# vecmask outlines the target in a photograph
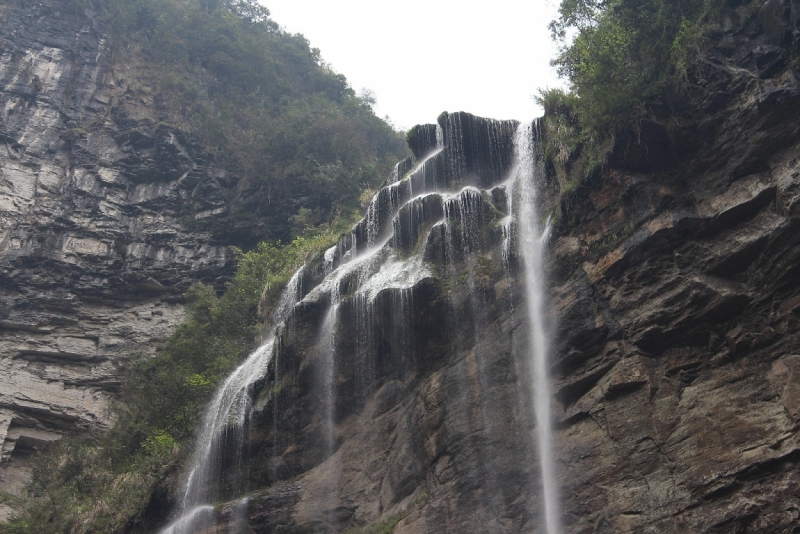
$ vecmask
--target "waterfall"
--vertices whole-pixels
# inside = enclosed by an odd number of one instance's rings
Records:
[[[209,503],[214,501],[214,490],[220,473],[222,448],[226,438],[233,440],[233,449],[240,455],[244,443],[251,398],[250,392],[254,384],[264,377],[272,357],[275,338],[271,336],[236,369],[232,372],[217,391],[204,416],[198,436],[191,469],[187,478],[180,510],[180,517],[163,530],[161,534],[190,534],[212,526],[214,508]],[[302,268],[293,276],[283,293],[274,316],[275,323],[279,324],[288,316],[300,293],[302,274]]]
[[[374,195],[363,219],[332,246],[294,274],[275,310],[271,329],[272,335],[237,368],[217,391],[204,416],[177,519],[161,534],[187,534],[213,528],[217,480],[221,478],[222,450],[238,455],[231,463],[246,466],[241,451],[247,441],[253,386],[265,377],[274,358],[275,381],[295,365],[311,370],[307,430],[319,446],[316,461],[324,464],[316,521],[336,531],[336,515],[346,497],[339,494],[348,475],[342,468],[336,424],[359,410],[382,383],[406,379],[424,365],[414,335],[428,327],[417,313],[416,303],[447,300],[451,290],[473,322],[486,321],[492,311],[474,291],[494,294],[493,253],[509,278],[517,264],[522,270],[528,313],[529,363],[544,500],[546,534],[559,534],[547,368],[549,342],[544,311],[543,258],[547,233],[536,212],[536,167],[532,126],[509,121],[491,121],[461,113],[444,115],[440,125],[426,125],[415,155],[398,164],[384,187]],[[490,414],[492,376],[482,368],[481,329],[469,327],[474,339],[464,342],[456,334],[444,333],[441,339],[470,352],[477,368],[475,385],[461,378],[456,390],[470,407],[475,428],[464,435],[465,443],[475,443],[473,472],[478,474],[481,496],[493,510],[502,508],[501,478],[485,466],[490,451],[479,450],[484,439],[495,434]],[[314,310],[314,338],[295,344],[289,334],[302,314],[294,310]],[[247,524],[247,487],[233,487],[241,499],[236,506],[234,524]],[[424,320],[441,328],[447,324],[446,313]],[[290,354],[295,361],[280,362],[278,354]],[[451,349],[432,349],[446,358]],[[280,433],[276,417],[272,434]],[[513,328],[503,334],[513,338]]]
[[[530,367],[532,372],[533,405],[536,422],[536,427],[544,501],[544,511],[547,534],[556,534],[560,533],[558,503],[558,494],[555,477],[551,415],[551,395],[548,374],[550,338],[545,317],[545,282],[543,262],[549,227],[542,227],[537,207],[536,179],[542,172],[536,162],[533,127],[529,124],[521,124],[518,129],[515,138],[515,155],[517,162],[515,181],[515,192],[519,200],[517,215],[518,252],[521,257],[524,272],[525,292],[528,310],[529,344]]]
[[[234,441],[234,450],[240,451],[245,438],[246,418],[249,412],[250,390],[253,384],[264,376],[272,356],[274,337],[256,349],[226,380],[217,392],[206,413],[198,437],[192,468],[188,476],[182,503],[182,515],[177,521],[164,530],[162,534],[190,534],[200,528],[210,526],[213,514],[213,507],[207,506],[208,501],[214,498],[213,489],[216,479],[219,475],[221,446],[227,436]]]
[[[184,512],[182,516],[162,531],[162,534],[189,534],[197,532],[203,529],[209,528],[213,520],[214,507],[210,505],[202,505]]]

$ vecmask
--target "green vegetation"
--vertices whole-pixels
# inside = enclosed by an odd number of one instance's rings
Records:
[[[562,0],[558,17],[550,26],[554,39],[563,43],[559,55],[553,62],[562,76],[569,80],[573,92],[569,96],[556,92],[545,93],[544,98],[554,99],[578,110],[582,125],[600,135],[631,126],[645,116],[664,116],[670,114],[668,103],[676,98],[676,83],[689,78],[702,56],[702,46],[707,32],[713,28],[717,11],[724,3],[720,0]],[[575,38],[570,41],[567,36],[573,33]]]
[[[7,504],[16,505],[20,504],[21,500],[18,496],[5,492],[0,492],[0,504]]]
[[[161,123],[182,130],[228,173],[228,214],[196,223],[208,226],[224,242],[250,248],[263,239],[288,241],[300,233],[292,218],[305,209],[307,226],[333,222],[337,216],[358,207],[360,193],[381,183],[396,162],[408,153],[402,136],[373,113],[374,97],[367,91],[357,96],[343,76],[334,72],[302,35],[285,33],[269,16],[269,12],[255,0],[71,0],[74,5],[91,5],[111,23],[115,64],[125,66],[130,90],[117,105],[148,95],[154,96]]]
[[[559,54],[553,61],[561,76],[569,80],[570,92],[556,89],[540,92],[539,101],[545,109],[545,128],[547,136],[546,157],[554,167],[563,193],[568,193],[604,165],[616,137],[623,132],[637,132],[641,120],[648,119],[664,123],[680,119],[687,111],[685,104],[687,86],[702,84],[702,66],[709,33],[717,27],[717,15],[724,2],[717,0],[562,0],[558,18],[550,24],[553,37],[561,46]]]
[[[265,326],[261,318],[267,316],[293,272],[316,251],[331,245],[352,221],[340,220],[340,226],[329,226],[298,238],[286,246],[262,243],[250,252],[237,251],[238,269],[223,295],[219,297],[211,287],[200,283],[193,285],[186,294],[188,317],[156,357],[135,361],[127,371],[121,398],[113,407],[116,423],[109,432],[64,440],[54,451],[44,454],[38,461],[23,512],[18,519],[0,527],[0,532],[9,533],[150,531],[155,526],[146,524],[145,511],[159,485],[178,469],[192,449],[192,438],[202,412],[216,386],[252,349]]]

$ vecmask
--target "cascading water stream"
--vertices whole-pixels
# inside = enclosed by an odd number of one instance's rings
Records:
[[[520,124],[515,137],[516,175],[514,179],[514,194],[519,200],[516,219],[519,253],[522,260],[525,282],[525,293],[528,311],[530,366],[532,370],[533,399],[544,501],[544,511],[547,534],[558,534],[560,530],[558,500],[553,453],[553,441],[551,417],[551,394],[548,374],[550,338],[545,318],[545,285],[543,260],[550,226],[542,228],[537,208],[536,179],[538,175],[534,149],[534,137],[531,124]]]
[[[189,534],[210,526],[213,520],[213,507],[208,503],[214,499],[213,489],[220,469],[222,444],[226,436],[232,437],[237,451],[241,450],[244,439],[252,386],[265,375],[273,354],[274,336],[270,337],[246,359],[226,380],[218,390],[204,416],[196,447],[191,469],[188,476],[181,505],[181,514],[178,519],[163,530],[161,534]],[[275,313],[275,325],[283,322],[290,312],[299,295],[302,272],[301,268],[292,278],[284,291]]]
[[[221,474],[222,454],[245,445],[253,385],[265,377],[273,357],[281,352],[286,332],[292,328],[294,306],[326,306],[321,323],[316,325],[314,391],[322,405],[317,405],[325,476],[325,498],[319,509],[334,512],[340,504],[339,478],[344,476],[336,436],[337,397],[343,391],[359,403],[371,394],[380,375],[402,360],[412,361],[416,287],[425,295],[424,278],[459,277],[474,270],[480,260],[490,273],[491,260],[486,252],[497,230],[488,225],[493,219],[501,223],[504,242],[501,262],[510,273],[513,261],[520,260],[526,288],[533,395],[544,498],[544,514],[547,534],[559,534],[559,526],[550,419],[550,393],[547,373],[549,340],[544,313],[543,254],[547,231],[542,229],[536,211],[536,169],[531,125],[517,126],[512,164],[511,140],[516,123],[489,121],[480,138],[463,134],[472,119],[461,113],[448,118],[444,128],[431,129],[418,162],[411,157],[398,164],[388,184],[375,195],[363,220],[313,263],[295,273],[276,308],[271,337],[228,377],[216,394],[203,419],[178,518],[161,534],[187,534],[209,530],[214,520],[215,485]],[[490,386],[489,376],[480,375],[477,390],[465,385],[463,403],[474,403],[479,427]],[[484,477],[483,490],[493,508],[503,503],[495,483]],[[247,525],[247,501],[247,497],[236,503],[235,522]],[[470,315],[475,322],[480,314],[481,300],[472,298]],[[244,496],[247,487],[232,488]],[[482,432],[492,433],[491,422]],[[356,331],[338,330],[347,325]],[[482,442],[475,434],[476,448]],[[472,291],[475,281],[468,279]]]
[[[197,440],[198,446],[195,452],[192,469],[188,476],[182,503],[182,515],[176,522],[164,529],[163,534],[188,534],[211,525],[213,508],[206,503],[213,498],[213,492],[208,489],[214,485],[214,478],[218,475],[220,447],[227,433],[231,433],[237,449],[241,449],[250,399],[249,390],[254,383],[265,375],[271,357],[274,342],[274,338],[267,341],[248,357],[243,364],[232,373],[218,391],[205,415]],[[206,510],[201,515],[198,510]]]

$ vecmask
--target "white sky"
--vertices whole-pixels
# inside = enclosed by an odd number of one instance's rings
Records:
[[[373,91],[377,99],[376,112],[380,117],[387,116],[397,128],[407,129],[416,124],[434,122],[441,111],[466,111],[482,116],[500,119],[530,119],[542,113],[533,100],[538,88],[564,86],[548,63],[556,52],[546,25],[555,17],[558,0],[259,0],[270,10],[273,20],[290,32],[303,34],[335,71],[344,74],[357,92],[364,88]]]

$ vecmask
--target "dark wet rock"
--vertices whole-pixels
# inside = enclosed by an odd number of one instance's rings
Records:
[[[798,438],[794,417],[794,390],[791,383],[800,342],[797,332],[800,284],[795,263],[800,257],[800,242],[795,231],[800,223],[790,210],[798,175],[798,150],[796,146],[762,154],[765,170],[743,177],[721,173],[695,174],[685,182],[650,178],[647,203],[654,207],[643,221],[632,224],[643,207],[629,191],[639,187],[641,176],[625,173],[585,198],[581,219],[554,244],[556,275],[555,308],[560,311],[557,392],[563,410],[559,437],[567,532],[600,531],[789,532],[800,524],[796,515],[784,512],[797,506],[792,491],[797,486]],[[606,242],[621,216],[630,226],[627,238],[607,250],[591,244]]]
[[[772,48],[795,40],[794,6],[769,0],[756,17],[737,4],[723,12],[718,64],[713,65],[708,90],[697,95],[698,122],[686,131],[656,124],[645,125],[642,137],[619,138],[609,179],[595,182],[570,199],[569,214],[554,232],[550,250],[550,305],[556,318],[552,367],[558,472],[564,532],[793,532],[800,528],[800,438],[798,434],[800,355],[800,105],[796,68]],[[505,252],[494,228],[504,215],[509,197],[495,181],[506,160],[491,160],[488,146],[476,140],[498,126],[460,113],[440,116],[442,131],[467,124],[458,149],[444,150],[442,190],[457,184],[455,168],[470,178],[461,182],[487,188],[480,209],[484,238],[460,255],[448,250],[453,227],[437,222],[441,197],[433,194],[406,208],[407,226],[399,229],[398,247],[412,255],[415,237],[428,230],[423,256],[436,272],[415,283],[410,326],[383,312],[367,331],[377,350],[359,351],[362,304],[353,299],[343,308],[350,338],[338,340],[343,361],[335,380],[338,393],[335,441],[326,455],[321,422],[325,400],[313,386],[321,360],[313,354],[326,303],[308,302],[290,323],[295,332],[277,372],[281,386],[263,399],[253,440],[253,485],[271,487],[253,499],[250,527],[265,533],[263,509],[272,510],[290,532],[337,532],[402,516],[395,532],[525,532],[540,529],[538,472],[524,357],[526,311],[511,249]],[[392,309],[401,293],[387,292],[379,308]],[[680,131],[702,142],[680,147]],[[346,250],[359,236],[349,236],[339,246]],[[392,337],[401,331],[413,348]]]
[[[414,156],[418,160],[423,159],[437,148],[437,125],[433,124],[426,124],[413,127],[408,133],[406,137],[406,141]]]
[[[772,45],[760,45],[754,49],[753,54],[760,78],[768,78],[780,71],[786,65],[786,53],[783,47]]]
[[[466,185],[475,185],[483,188],[487,188],[502,179],[508,172],[513,161],[513,136],[516,128],[515,121],[504,121],[486,120],[464,112],[442,113],[438,119],[438,123],[443,132],[444,143],[448,147],[446,160],[446,180],[449,185],[456,180]]]

